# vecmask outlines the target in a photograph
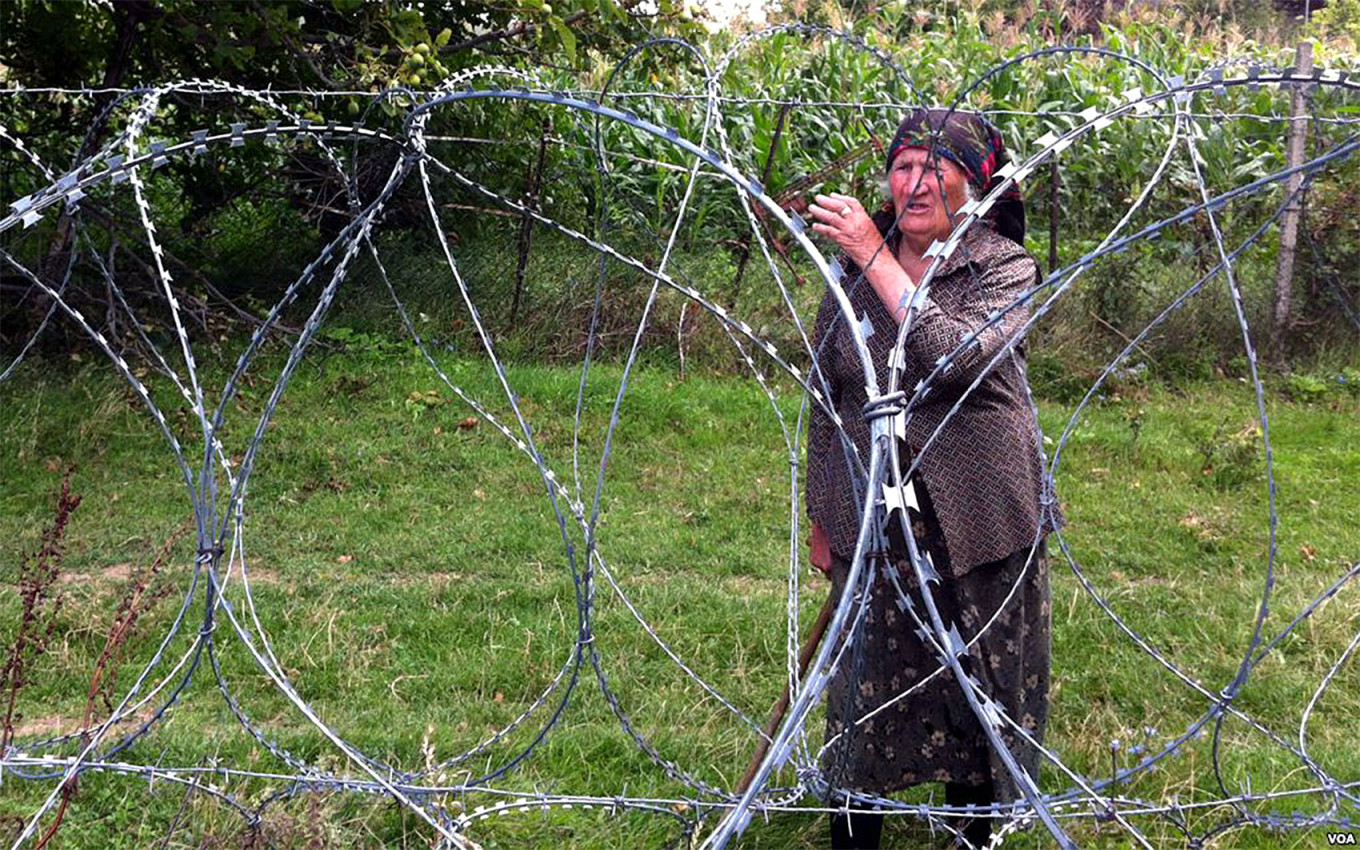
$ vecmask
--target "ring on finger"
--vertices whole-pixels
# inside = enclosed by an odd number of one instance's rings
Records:
[[[843,205],[839,213],[840,217],[844,218],[848,216],[851,210],[850,205]]]

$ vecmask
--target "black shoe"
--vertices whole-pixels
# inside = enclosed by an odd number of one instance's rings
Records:
[[[832,850],[879,850],[883,828],[884,816],[878,813],[868,812],[856,812],[854,813],[839,813],[831,815],[830,824],[831,846]]]

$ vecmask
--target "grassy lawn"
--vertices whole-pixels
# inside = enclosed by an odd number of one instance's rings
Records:
[[[470,749],[533,704],[567,661],[577,633],[577,601],[561,534],[536,468],[492,426],[465,422],[471,413],[406,349],[353,349],[304,362],[266,435],[248,491],[245,540],[251,591],[264,632],[299,693],[331,727],[366,754],[409,771]],[[738,709],[761,722],[783,683],[790,499],[787,447],[768,401],[753,380],[688,375],[653,366],[634,375],[606,472],[598,540],[611,575],[665,641]],[[1268,528],[1266,490],[1250,386],[1230,380],[1183,389],[1128,386],[1085,412],[1062,456],[1057,482],[1069,522],[1064,538],[1088,579],[1131,628],[1210,694],[1229,684],[1246,651],[1264,583]],[[0,389],[0,632],[14,634],[21,609],[14,583],[23,554],[37,549],[65,469],[83,501],[71,518],[58,586],[63,602],[50,645],[18,697],[20,740],[32,740],[78,727],[93,666],[129,578],[191,514],[183,482],[159,432],[103,365],[28,369]],[[1072,769],[1097,778],[1130,761],[1130,744],[1163,745],[1203,713],[1210,702],[1133,644],[1093,601],[1064,562],[1054,561],[1054,699],[1048,742]],[[1271,637],[1360,557],[1360,404],[1353,396],[1299,405],[1270,390],[1268,403],[1279,514],[1277,570],[1264,635]],[[596,645],[618,705],[661,757],[700,781],[733,787],[755,742],[750,728],[692,681],[660,650],[603,580],[597,592]],[[519,767],[493,784],[508,790],[682,799],[693,793],[653,764],[621,727],[587,666],[556,726]],[[53,847],[153,846],[177,823],[167,847],[236,846],[241,819],[200,793],[190,800],[167,784],[88,774]],[[1360,626],[1360,595],[1349,585],[1266,656],[1240,694],[1239,707],[1295,745],[1303,709]],[[165,722],[120,758],[175,766],[217,761],[247,770],[293,772],[238,726],[205,664]],[[429,846],[430,828],[378,796],[306,794],[269,809],[268,833],[281,846]],[[475,825],[469,834],[483,846],[658,847],[681,836],[675,818],[576,809],[512,814]],[[224,619],[215,633],[222,675],[242,708],[273,741],[298,758],[358,775],[263,674]],[[579,373],[569,368],[514,366],[509,375],[542,454],[573,493],[572,419]],[[1308,753],[1335,778],[1360,780],[1360,677],[1350,663],[1318,701],[1307,728]],[[1229,789],[1263,792],[1312,787],[1315,778],[1258,731],[1233,718],[1221,727],[1220,770]],[[1191,804],[1220,797],[1209,735],[1121,789],[1130,798]],[[194,555],[186,537],[166,569],[171,591],[139,622],[118,669],[117,694],[146,663],[177,611]],[[586,396],[579,478],[588,512],[620,369],[595,369]],[[537,737],[563,695],[561,687],[526,722],[476,759],[441,772],[450,783],[500,768]],[[785,812],[753,823],[741,847],[822,847],[824,817]],[[441,363],[455,381],[513,427],[508,406],[486,361],[448,356]],[[233,406],[224,443],[236,455],[255,425],[270,388],[262,376]],[[1214,839],[1217,847],[1317,846],[1321,834],[1232,830]],[[0,816],[24,816],[51,787],[9,779],[0,788]],[[1127,847],[1126,834],[1082,819],[1070,828],[1082,846]],[[946,846],[913,820],[891,823],[887,846]],[[807,623],[824,601],[825,583],[806,572],[799,590]],[[255,805],[281,784],[232,778],[225,788]],[[1156,846],[1185,841],[1165,819],[1134,819]],[[1045,429],[1057,438],[1073,406],[1040,400]],[[1199,832],[1233,814],[1226,806],[1186,810]],[[1253,811],[1319,810],[1317,796],[1258,804]],[[169,656],[185,653],[201,619],[201,594]],[[171,413],[171,427],[199,455],[190,417]],[[779,405],[792,429],[799,398],[782,386]],[[1051,765],[1042,779],[1046,791],[1069,787]],[[470,794],[447,802],[471,808],[496,798]],[[175,410],[173,389],[156,384],[157,399]],[[237,575],[230,600],[246,615]],[[1014,845],[1047,846],[1034,832]],[[905,797],[927,800],[929,785]]]

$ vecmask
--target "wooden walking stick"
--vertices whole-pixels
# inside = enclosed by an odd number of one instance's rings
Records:
[[[786,681],[781,695],[774,705],[770,718],[763,730],[764,734],[736,790],[739,795],[747,790],[769,749],[772,738],[786,714],[791,696],[789,683]],[[835,608],[836,597],[830,593],[807,639],[800,652],[798,664],[799,678],[802,678],[825,633]]]

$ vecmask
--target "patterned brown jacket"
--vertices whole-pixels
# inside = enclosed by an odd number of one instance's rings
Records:
[[[958,577],[985,563],[999,560],[1033,543],[1042,520],[1046,532],[1063,523],[1056,505],[1045,512],[1037,425],[1027,397],[1023,345],[1016,345],[979,383],[922,457],[916,481],[925,485],[944,535],[949,573]],[[809,420],[807,498],[809,517],[824,528],[833,552],[846,560],[853,554],[862,502],[855,500],[853,480],[863,485],[863,470],[869,459],[870,428],[861,411],[867,400],[862,367],[836,303],[828,291],[817,313],[813,344],[830,393],[830,400],[859,456],[852,466],[830,418],[815,405]],[[1023,247],[977,222],[940,267],[905,343],[905,368],[900,386],[909,392],[993,312],[1005,308],[1037,282],[1038,266]],[[1030,317],[1029,308],[1020,306],[983,334],[934,380],[929,394],[909,409],[902,461],[918,454],[962,394]],[[859,269],[842,257],[849,299],[855,311],[872,329],[867,340],[882,391],[886,391],[889,358],[899,327]]]

